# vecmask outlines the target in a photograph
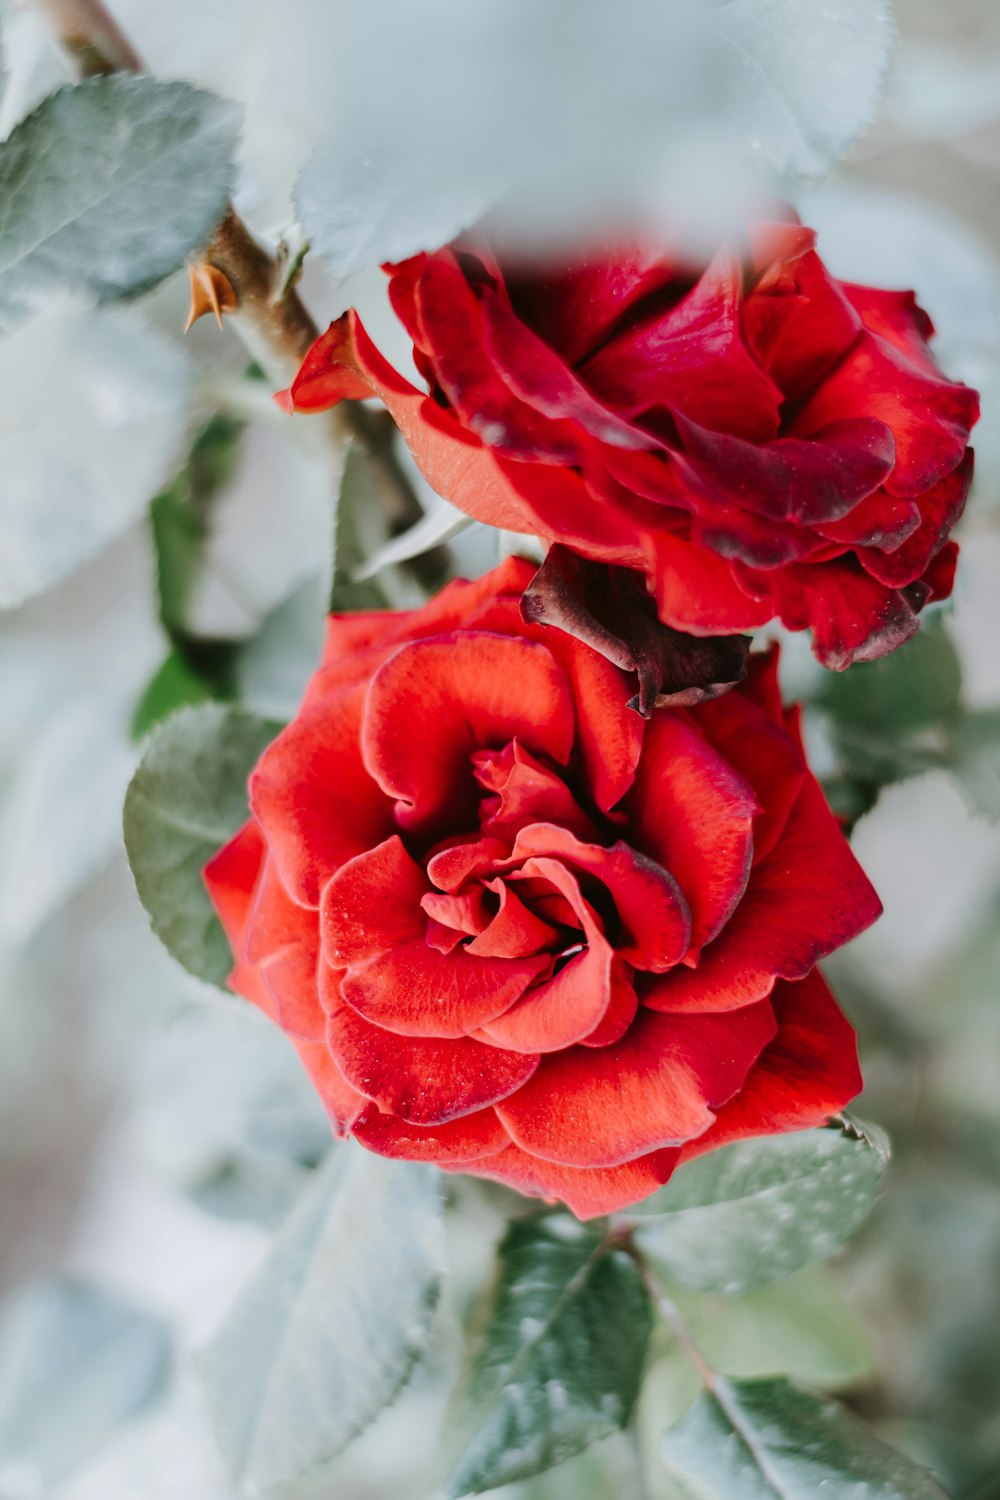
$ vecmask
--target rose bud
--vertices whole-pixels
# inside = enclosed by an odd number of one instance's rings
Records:
[[[875,920],[880,905],[805,764],[793,714],[781,708],[774,654],[751,657],[746,680],[723,696],[686,708],[655,708],[647,720],[627,707],[635,679],[570,634],[523,621],[518,603],[535,570],[512,558],[480,581],[451,583],[422,610],[331,617],[323,664],[310,683],[299,714],[264,753],[250,780],[251,819],[206,868],[207,885],[236,957],[230,983],[291,1035],[338,1131],[383,1155],[429,1161],[566,1203],[583,1219],[619,1209],[651,1193],[685,1157],[733,1139],[820,1125],[860,1089],[854,1037],[814,964]]]
[[[707,267],[626,248],[555,270],[500,265],[482,245],[461,244],[389,267],[391,300],[413,341],[415,362],[428,387],[420,392],[389,365],[350,312],[315,343],[284,401],[292,410],[319,410],[346,396],[378,395],[392,412],[420,468],[438,493],[476,518],[499,527],[556,541],[587,557],[644,571],[665,625],[697,636],[741,633],[777,617],[791,630],[810,629],[819,661],[835,669],[883,655],[914,635],[922,606],[950,594],[957,550],[948,537],[964,506],[973,474],[967,438],[979,412],[977,394],[943,377],[928,348],[932,325],[911,294],[846,284],[831,277],[814,249],[815,234],[794,221],[750,225],[741,242],[724,245]]]

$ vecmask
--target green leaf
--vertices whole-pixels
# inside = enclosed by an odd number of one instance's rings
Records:
[[[967,714],[956,727],[951,746],[950,767],[963,797],[971,811],[993,822],[1000,822],[1000,708]]]
[[[179,711],[152,735],[126,795],[124,818],[125,844],[140,900],[150,916],[153,928],[172,955],[195,976],[221,987],[233,963],[229,946],[211,905],[201,876],[205,863],[234,834],[247,816],[247,779],[262,751],[280,731],[281,724],[214,704]]]
[[[201,1368],[216,1433],[237,1482],[250,1495],[267,1495],[321,1472],[398,1394],[424,1348],[439,1289],[444,1256],[443,1212],[440,1173],[422,1164],[383,1161],[351,1146],[336,1147],[287,1221],[263,1267],[243,1293],[201,1359]]]
[[[152,500],[150,514],[157,565],[157,583],[161,622],[171,637],[185,631],[189,601],[198,576],[214,499],[233,473],[245,424],[217,415],[204,426],[192,444],[186,464],[167,489]]]
[[[501,1246],[499,1280],[464,1395],[462,1449],[448,1479],[447,1494],[452,1497],[479,1492],[537,1474],[583,1450],[590,1443],[627,1424],[639,1390],[653,1314],[634,1259],[596,1231],[560,1216],[512,1224]]]
[[[698,1500],[814,1500],[821,1495],[826,1500],[947,1500],[929,1474],[877,1440],[866,1427],[837,1403],[799,1390],[783,1380],[734,1382],[718,1378],[712,1391],[702,1395],[681,1422],[665,1434],[662,1451],[668,1473]]]
[[[54,93],[17,127],[0,147],[0,324],[11,324],[44,305],[56,287],[80,287],[102,297],[130,295],[149,288],[179,268],[190,253],[202,246],[222,217],[234,182],[233,158],[241,117],[237,107],[182,82],[160,82],[145,76],[98,77]]]
[[[135,711],[131,727],[131,735],[134,740],[141,740],[157,725],[179,709],[211,701],[213,695],[210,687],[200,675],[186,662],[182,654],[174,648],[167,656],[145,688]]]
[[[962,671],[959,656],[941,621],[928,622],[916,637],[889,656],[874,662],[855,665],[849,672],[825,674],[817,703],[830,717],[834,743],[848,778],[860,783],[859,800],[863,804],[866,791],[873,802],[877,787],[929,769],[940,763],[940,736],[961,714]],[[858,813],[869,810],[859,804]]]
[[[872,1208],[889,1155],[883,1137],[850,1129],[830,1128],[746,1141],[707,1154],[681,1168],[668,1185],[638,1208],[642,1216],[635,1240],[641,1250],[672,1280],[694,1289],[735,1291],[774,1280],[833,1253],[854,1231]]]
[[[0,1487],[4,1494],[47,1494],[123,1422],[148,1406],[162,1392],[170,1366],[169,1336],[161,1321],[104,1291],[81,1282],[61,1278],[24,1286],[6,1305],[0,1329]]]

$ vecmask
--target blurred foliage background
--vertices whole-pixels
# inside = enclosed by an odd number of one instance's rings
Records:
[[[229,1002],[181,974],[150,937],[120,849],[121,802],[142,733],[178,704],[222,697],[279,717],[292,711],[318,648],[330,544],[328,467],[277,408],[238,340],[203,322],[182,342],[187,289],[176,276],[137,309],[86,310],[74,296],[58,299],[0,343],[0,441],[9,485],[62,498],[48,525],[66,527],[65,498],[91,489],[103,499],[90,539],[35,593],[0,618],[0,1497],[70,1500],[225,1500],[231,1493],[194,1380],[191,1353],[217,1323],[327,1147],[327,1125],[284,1041],[238,1000]],[[801,641],[785,641],[786,685],[806,702],[810,749],[887,908],[884,920],[828,969],[860,1036],[867,1084],[859,1112],[889,1130],[895,1153],[882,1203],[861,1233],[830,1265],[733,1298],[700,1297],[689,1313],[708,1353],[729,1374],[788,1372],[840,1395],[902,1449],[936,1469],[954,1500],[1000,1500],[1000,649],[1000,14],[994,0],[898,0],[899,41],[875,122],[830,179],[795,193],[835,274],[916,290],[938,325],[941,363],[984,392],[976,494],[960,533],[963,554],[955,600],[891,661],[824,678]],[[290,183],[328,122],[323,105],[337,42],[332,7],[207,4],[164,7],[135,0],[113,7],[161,75],[189,77],[247,105],[239,201],[261,230],[286,227]],[[519,1490],[524,1499],[670,1493],[651,1459],[667,1419],[691,1394],[674,1352],[662,1338],[641,1402],[637,1447],[616,1440]],[[343,1462],[337,1500],[425,1494],[432,1471],[443,1353]],[[7,82],[0,106],[1,135],[62,78],[34,18],[10,8],[2,13]],[[464,1184],[451,1250],[458,1273],[437,1337],[447,1351],[490,1256],[491,1190]],[[376,272],[336,282],[309,258],[303,290],[320,322],[354,301],[400,359]],[[495,538],[472,526],[449,541],[454,568],[476,573],[495,561]],[[378,595],[393,606],[421,597],[412,572],[390,565],[377,574]],[[389,537],[343,531],[340,559],[369,555]],[[340,524],[371,526],[363,506]]]

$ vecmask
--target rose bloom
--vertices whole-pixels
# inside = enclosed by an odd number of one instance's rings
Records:
[[[685,1157],[732,1139],[822,1124],[860,1088],[854,1038],[814,964],[875,919],[880,905],[804,763],[794,715],[782,711],[772,654],[756,656],[741,688],[692,710],[656,709],[647,721],[625,706],[633,687],[628,676],[568,633],[522,622],[518,605],[533,566],[513,558],[476,583],[454,582],[419,611],[332,616],[324,656],[297,716],[263,755],[250,780],[251,819],[206,868],[207,885],[236,957],[230,984],[274,1019],[294,1040],[338,1131],[377,1152],[480,1175],[568,1204],[581,1218],[616,1210],[651,1193]]]
[[[922,606],[951,592],[957,548],[947,539],[966,501],[973,473],[967,437],[979,413],[976,392],[943,378],[928,349],[932,325],[911,294],[846,284],[832,278],[815,252],[813,232],[792,222],[753,225],[704,269],[630,250],[552,272],[500,267],[482,246],[448,248],[389,268],[392,303],[414,342],[414,358],[430,394],[418,391],[386,362],[352,312],[316,341],[285,400],[294,410],[320,410],[342,397],[377,394],[392,412],[419,466],[438,492],[474,517],[498,527],[558,541],[587,557],[644,570],[664,624],[697,635],[743,632],[778,616],[789,629],[812,629],[816,656],[832,669],[883,655],[914,634]]]

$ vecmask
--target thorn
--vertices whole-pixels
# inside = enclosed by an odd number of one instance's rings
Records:
[[[188,265],[191,296],[190,308],[184,329],[185,334],[199,318],[209,312],[213,313],[221,330],[223,313],[236,311],[238,299],[230,281],[220,269],[207,262]]]

